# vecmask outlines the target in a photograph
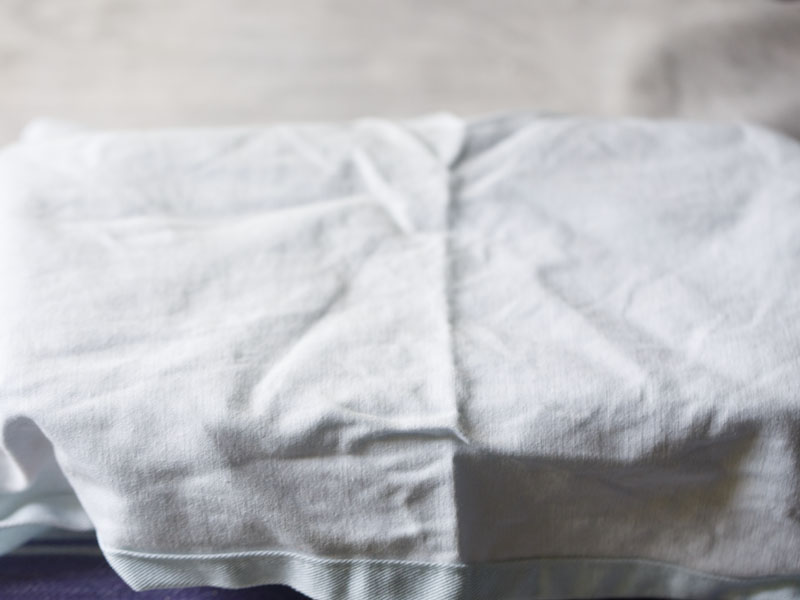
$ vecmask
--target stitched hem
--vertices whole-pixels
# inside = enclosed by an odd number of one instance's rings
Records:
[[[524,598],[528,600],[656,597],[688,600],[701,597],[754,598],[761,600],[783,600],[800,596],[800,575],[742,578],[719,576],[657,561],[637,559],[595,559],[575,558],[541,559],[470,564],[456,563],[432,563],[400,560],[332,559],[278,551],[260,551],[214,554],[159,554],[109,548],[101,546],[104,555],[120,576],[135,590],[205,586],[238,588],[270,584],[287,585],[317,600],[408,600],[496,600]]]

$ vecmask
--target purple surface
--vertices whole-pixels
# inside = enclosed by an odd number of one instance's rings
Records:
[[[309,600],[305,596],[285,586],[262,586],[237,590],[229,590],[209,587],[137,592],[130,589],[111,568],[101,555],[62,554],[39,554],[35,555],[9,555],[0,557],[0,597],[4,600],[76,600],[80,599],[197,600]],[[76,546],[55,541],[46,543],[50,546],[63,545]],[[90,543],[83,546],[90,550],[94,546]]]
[[[13,554],[0,557],[0,600],[74,600],[105,599],[134,600],[311,600],[305,596],[286,586],[261,586],[237,590],[205,587],[137,592],[131,590],[111,568],[101,554],[94,540],[88,538],[83,540],[40,540],[29,544],[22,549],[35,554]]]

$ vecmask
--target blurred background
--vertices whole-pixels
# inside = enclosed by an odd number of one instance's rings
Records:
[[[470,116],[515,109],[608,115],[624,114],[757,121],[800,138],[800,2],[761,0],[0,0],[0,144],[12,141],[31,118],[43,116],[114,128],[271,123],[280,120],[328,120],[370,115],[401,117],[442,110]]]

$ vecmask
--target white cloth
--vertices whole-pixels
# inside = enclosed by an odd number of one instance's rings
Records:
[[[21,520],[19,510],[73,488],[113,566],[135,587],[288,583],[318,598],[477,598],[491,585],[496,598],[658,593],[684,598],[736,585],[799,591],[800,561],[800,148],[792,142],[753,127],[512,115],[470,122],[440,115],[403,123],[369,120],[340,125],[294,125],[255,129],[34,135],[0,155],[0,391],[2,524],[57,525],[56,509]],[[64,526],[81,527],[78,509],[63,513]]]

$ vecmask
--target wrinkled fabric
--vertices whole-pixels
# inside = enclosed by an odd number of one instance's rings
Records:
[[[751,126],[592,119],[518,114],[466,121],[444,114],[400,123],[373,119],[343,124],[139,132],[74,132],[32,136],[0,154],[0,537],[14,526],[95,527],[103,552],[146,556],[288,553],[321,559],[404,561],[448,566],[542,559],[635,559],[657,561],[721,577],[772,577],[800,575],[800,150],[796,143]],[[144,587],[173,585],[160,571]],[[180,585],[216,585],[199,573]]]

